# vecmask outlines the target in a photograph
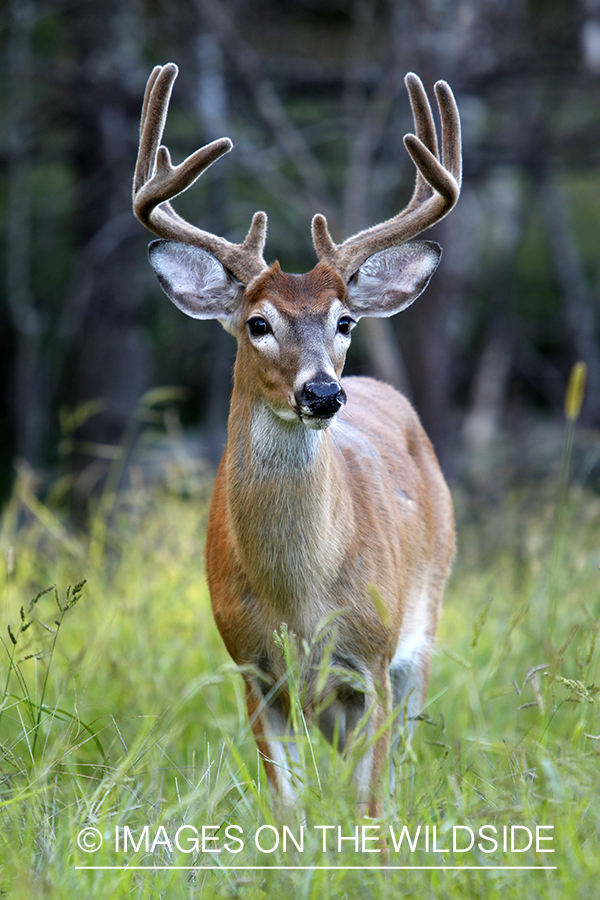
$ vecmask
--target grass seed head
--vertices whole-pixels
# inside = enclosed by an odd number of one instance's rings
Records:
[[[565,400],[565,416],[567,421],[574,422],[577,420],[580,414],[584,396],[587,368],[584,362],[579,361],[574,364],[570,374]]]

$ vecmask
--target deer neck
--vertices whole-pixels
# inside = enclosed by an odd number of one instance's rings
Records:
[[[229,420],[229,437],[227,451],[227,497],[237,548],[254,590],[280,607],[299,602],[323,590],[338,571],[351,530],[351,514],[339,460],[333,447],[330,432],[307,429],[301,422],[282,420],[259,397],[250,402],[234,389]]]

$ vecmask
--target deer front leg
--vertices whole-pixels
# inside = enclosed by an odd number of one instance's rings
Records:
[[[246,699],[250,723],[257,746],[262,759],[269,784],[280,804],[285,807],[291,806],[297,801],[300,782],[300,759],[297,745],[289,721],[289,707],[285,695],[281,694],[273,698],[265,697],[257,684],[253,680],[245,679]]]
[[[431,663],[433,637],[424,630],[400,639],[397,649],[391,662],[389,671],[392,688],[392,701],[395,712],[389,768],[390,786],[390,794],[394,795],[396,783],[396,772],[400,747],[410,743],[416,722],[423,708],[428,687]]]
[[[382,814],[382,795],[381,776],[389,751],[389,730],[386,725],[391,697],[390,682],[387,670],[384,666],[365,697],[367,721],[364,727],[360,732],[364,737],[367,749],[359,760],[354,773],[354,779],[358,788],[358,808],[371,818],[379,818]]]
[[[388,670],[383,666],[376,685],[371,675],[366,679],[369,683],[364,690],[354,690],[343,684],[334,689],[335,697],[318,716],[318,725],[325,737],[341,753],[352,754],[353,750],[359,755],[352,777],[357,788],[357,805],[360,812],[372,817],[381,816],[381,793],[380,778],[388,752],[389,738],[385,724],[391,696]]]

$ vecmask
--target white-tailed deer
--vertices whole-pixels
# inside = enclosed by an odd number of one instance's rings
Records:
[[[216,318],[238,341],[226,447],[217,477],[207,533],[206,564],[215,620],[229,653],[242,670],[251,725],[271,784],[285,799],[295,796],[294,762],[298,755],[290,729],[290,701],[284,657],[273,636],[285,622],[303,657],[301,693],[304,714],[315,715],[324,734],[342,750],[359,730],[367,748],[355,771],[359,801],[378,815],[380,773],[388,748],[387,730],[374,739],[392,709],[397,710],[397,728],[418,716],[427,690],[432,649],[443,591],[454,550],[453,512],[450,496],[430,443],[410,403],[389,386],[364,377],[341,378],[352,329],[361,316],[391,316],[410,305],[424,289],[440,261],[441,249],[435,242],[405,242],[445,216],[459,197],[461,178],[460,118],[452,93],[445,81],[434,85],[443,129],[440,152],[432,112],[421,81],[413,73],[405,76],[417,134],[405,136],[404,143],[418,170],[414,192],[408,206],[394,217],[335,245],[322,214],[313,217],[312,236],[319,262],[309,274],[291,275],[263,260],[267,215],[257,211],[243,244],[235,244],[192,226],[176,213],[169,202],[233,145],[227,137],[208,144],[174,168],[161,140],[177,66],[170,64],[152,71],[144,99],[133,194],[135,215],[160,239],[149,244],[150,261],[166,294],[183,312],[197,319]]]

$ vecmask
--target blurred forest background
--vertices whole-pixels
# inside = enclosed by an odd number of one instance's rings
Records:
[[[598,480],[600,408],[600,0],[164,0],[6,0],[0,13],[0,218],[2,275],[0,291],[0,499],[10,493],[17,461],[49,483],[61,475],[79,504],[104,475],[125,435],[128,446],[141,425],[139,400],[152,386],[175,385],[186,389],[176,407],[193,454],[216,463],[223,446],[235,346],[217,323],[193,323],[172,306],[157,286],[145,256],[149,236],[132,216],[130,194],[144,84],[154,64],[175,61],[180,67],[165,137],[176,162],[207,141],[228,134],[236,147],[175,204],[187,219],[236,241],[243,238],[255,209],[270,215],[266,258],[295,273],[309,270],[315,262],[308,226],[315,211],[327,214],[335,240],[387,217],[406,205],[415,172],[401,140],[413,126],[402,76],[411,69],[421,76],[429,93],[439,77],[451,83],[462,114],[464,145],[464,187],[456,210],[427,234],[445,247],[442,263],[423,298],[395,320],[362,321],[345,372],[369,372],[401,387],[411,396],[450,476],[478,486],[542,473],[549,459],[559,462],[552,435],[562,433],[562,408],[569,372],[576,359],[587,362],[588,376],[580,433],[587,475]]]

